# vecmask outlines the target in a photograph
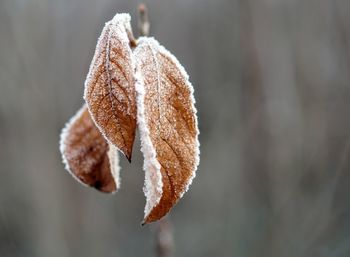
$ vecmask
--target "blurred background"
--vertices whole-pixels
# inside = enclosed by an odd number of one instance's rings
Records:
[[[189,191],[171,213],[175,247],[173,256],[306,257],[350,257],[350,5],[350,0],[176,0],[146,0],[151,19],[151,33],[176,56],[188,71],[195,89],[200,126],[201,160],[197,176]],[[105,22],[112,18],[116,12],[130,12],[136,34],[138,0],[0,0],[0,256],[4,257],[129,256],[154,256],[156,223],[141,228],[145,198],[142,191],[143,184],[142,157],[138,147],[134,147],[133,163],[122,160],[122,189],[115,195],[106,195],[80,185],[64,170],[58,144],[60,132],[65,123],[82,105],[83,85],[98,37]]]

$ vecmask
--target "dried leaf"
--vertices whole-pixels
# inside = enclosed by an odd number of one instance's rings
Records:
[[[137,94],[138,124],[142,143],[141,148],[145,158],[144,168],[146,175],[144,191],[146,196],[146,203],[144,223],[156,221],[165,215],[187,190],[193,179],[199,162],[199,148],[196,110],[194,106],[193,88],[188,79],[188,75],[174,56],[165,49],[153,38],[141,38],[134,52],[136,60],[136,88]]]
[[[63,130],[61,135],[60,148],[66,168],[71,174],[75,178],[80,182],[85,185],[93,187],[102,192],[111,193],[116,191],[119,187],[119,162],[117,149],[106,141],[92,120],[86,105],[85,104],[67,124]]]
[[[84,98],[88,105],[89,110],[93,119],[100,130],[109,142],[115,145],[118,149],[122,151],[129,161],[131,160],[132,150],[135,136],[136,124],[136,107],[135,84],[133,69],[134,63],[128,35],[131,31],[130,24],[130,16],[127,14],[117,14],[111,21],[107,22],[100,36],[85,84]]]

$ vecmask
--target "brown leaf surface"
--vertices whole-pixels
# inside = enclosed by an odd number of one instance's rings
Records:
[[[71,173],[73,177],[83,184],[93,187],[102,192],[111,193],[116,191],[119,186],[118,184],[119,178],[119,162],[117,149],[113,146],[108,144],[92,120],[86,105],[85,104],[67,124],[63,130],[61,136],[60,149],[62,154],[63,160],[66,165],[66,169]]]
[[[146,174],[145,186],[144,190],[147,197],[144,223],[156,221],[165,215],[177,202],[188,188],[194,176],[199,160],[199,150],[197,121],[193,95],[193,88],[188,80],[188,76],[175,57],[151,38],[141,38],[134,52],[136,58],[137,80],[136,84],[138,109],[138,122],[145,161],[144,167]]]
[[[122,151],[129,161],[131,160],[132,150],[135,136],[136,124],[136,107],[135,82],[133,72],[133,57],[128,36],[130,32],[130,16],[127,14],[117,14],[111,21],[107,22],[100,36],[85,84],[85,89],[84,98],[94,121],[108,141],[113,144]]]

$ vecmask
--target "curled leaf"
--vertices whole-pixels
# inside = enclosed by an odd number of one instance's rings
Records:
[[[102,192],[111,193],[115,192],[119,187],[119,159],[117,149],[106,141],[96,126],[91,118],[86,105],[84,105],[71,119],[61,133],[60,149],[66,168],[71,174],[75,178],[80,182],[85,185],[93,187]]]
[[[84,98],[87,104],[92,117],[98,127],[107,140],[118,148],[131,161],[132,149],[135,137],[136,123],[136,107],[135,84],[133,72],[133,57],[130,45],[129,35],[131,31],[130,22],[130,16],[127,14],[117,14],[111,21],[107,22],[98,41],[95,52],[85,84]]]
[[[193,89],[186,72],[174,56],[163,47],[153,38],[140,38],[134,53],[136,60],[136,87],[137,95],[138,123],[141,139],[141,148],[145,159],[144,166],[146,179],[144,190],[146,197],[146,202],[144,223],[156,221],[165,215],[177,202],[187,190],[193,179],[199,162],[199,148],[196,110],[194,106]]]

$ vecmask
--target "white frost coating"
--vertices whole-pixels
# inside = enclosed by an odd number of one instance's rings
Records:
[[[66,145],[65,142],[68,135],[69,131],[74,123],[80,118],[82,114],[86,109],[86,104],[84,104],[72,118],[66,123],[64,128],[62,130],[60,137],[60,143],[59,141],[60,146],[60,150],[62,158],[63,163],[65,164],[65,168],[72,176],[75,179],[81,184],[87,187],[88,187],[88,185],[82,182],[72,171],[69,165],[68,161],[65,156]]]
[[[110,23],[109,22],[114,24],[121,23],[126,27],[131,28],[130,24],[131,18],[129,13],[116,13],[116,15],[108,22],[106,23]]]
[[[130,25],[131,18],[128,13],[117,13],[110,21],[106,22],[104,27],[99,38],[98,39],[94,55],[91,63],[89,69],[84,85],[84,93],[83,97],[86,103],[88,103],[87,99],[88,97],[88,91],[87,89],[92,79],[92,74],[95,67],[102,64],[98,60],[99,55],[103,52],[103,48],[105,47],[105,42],[104,38],[108,32],[107,38],[110,39],[112,33],[118,34],[118,37],[124,44],[129,45],[128,33],[131,32],[131,23]],[[94,123],[101,133],[102,135],[110,145],[114,145],[120,152],[124,154],[120,149],[111,142],[104,131],[101,127],[96,121],[94,116],[90,109],[89,104],[87,104],[88,110],[92,119]],[[133,58],[133,54],[131,49],[132,48],[128,47],[128,53],[131,59]],[[107,53],[105,54],[109,55],[109,49],[106,49]]]
[[[119,159],[118,148],[111,144],[109,144],[108,156],[109,160],[111,173],[115,181],[117,190],[112,193],[114,193],[118,190],[120,189],[120,170]]]
[[[141,74],[138,70],[138,66],[136,64],[135,71],[135,80],[136,82],[135,86],[136,90],[137,108],[137,121],[140,134],[141,144],[141,150],[144,156],[144,163],[143,168],[145,172],[145,182],[143,190],[146,197],[145,216],[146,218],[151,211],[159,202],[161,198],[163,191],[163,185],[161,171],[161,166],[157,159],[156,155],[156,151],[151,141],[150,132],[147,126],[145,118],[145,113],[144,100],[145,94],[144,87],[143,78]],[[135,56],[138,50],[136,47],[135,52]]]
[[[171,53],[164,47],[155,39],[152,37],[140,37],[138,40],[138,45],[140,45],[144,43],[148,44],[151,48],[154,53],[154,49],[158,51],[171,59],[179,70],[180,74],[185,78],[186,82],[187,83],[185,83],[189,90],[191,94],[190,93],[191,103],[192,103],[191,107],[195,115],[195,120],[197,135],[195,141],[195,166],[191,176],[188,182],[184,191],[180,193],[180,198],[182,197],[184,193],[188,191],[189,187],[192,183],[192,182],[196,175],[196,171],[198,167],[200,158],[199,156],[200,154],[200,149],[199,151],[200,144],[198,138],[199,133],[197,115],[197,110],[195,106],[194,89],[190,81],[189,80],[189,76],[182,65],[180,63],[175,56]]]

